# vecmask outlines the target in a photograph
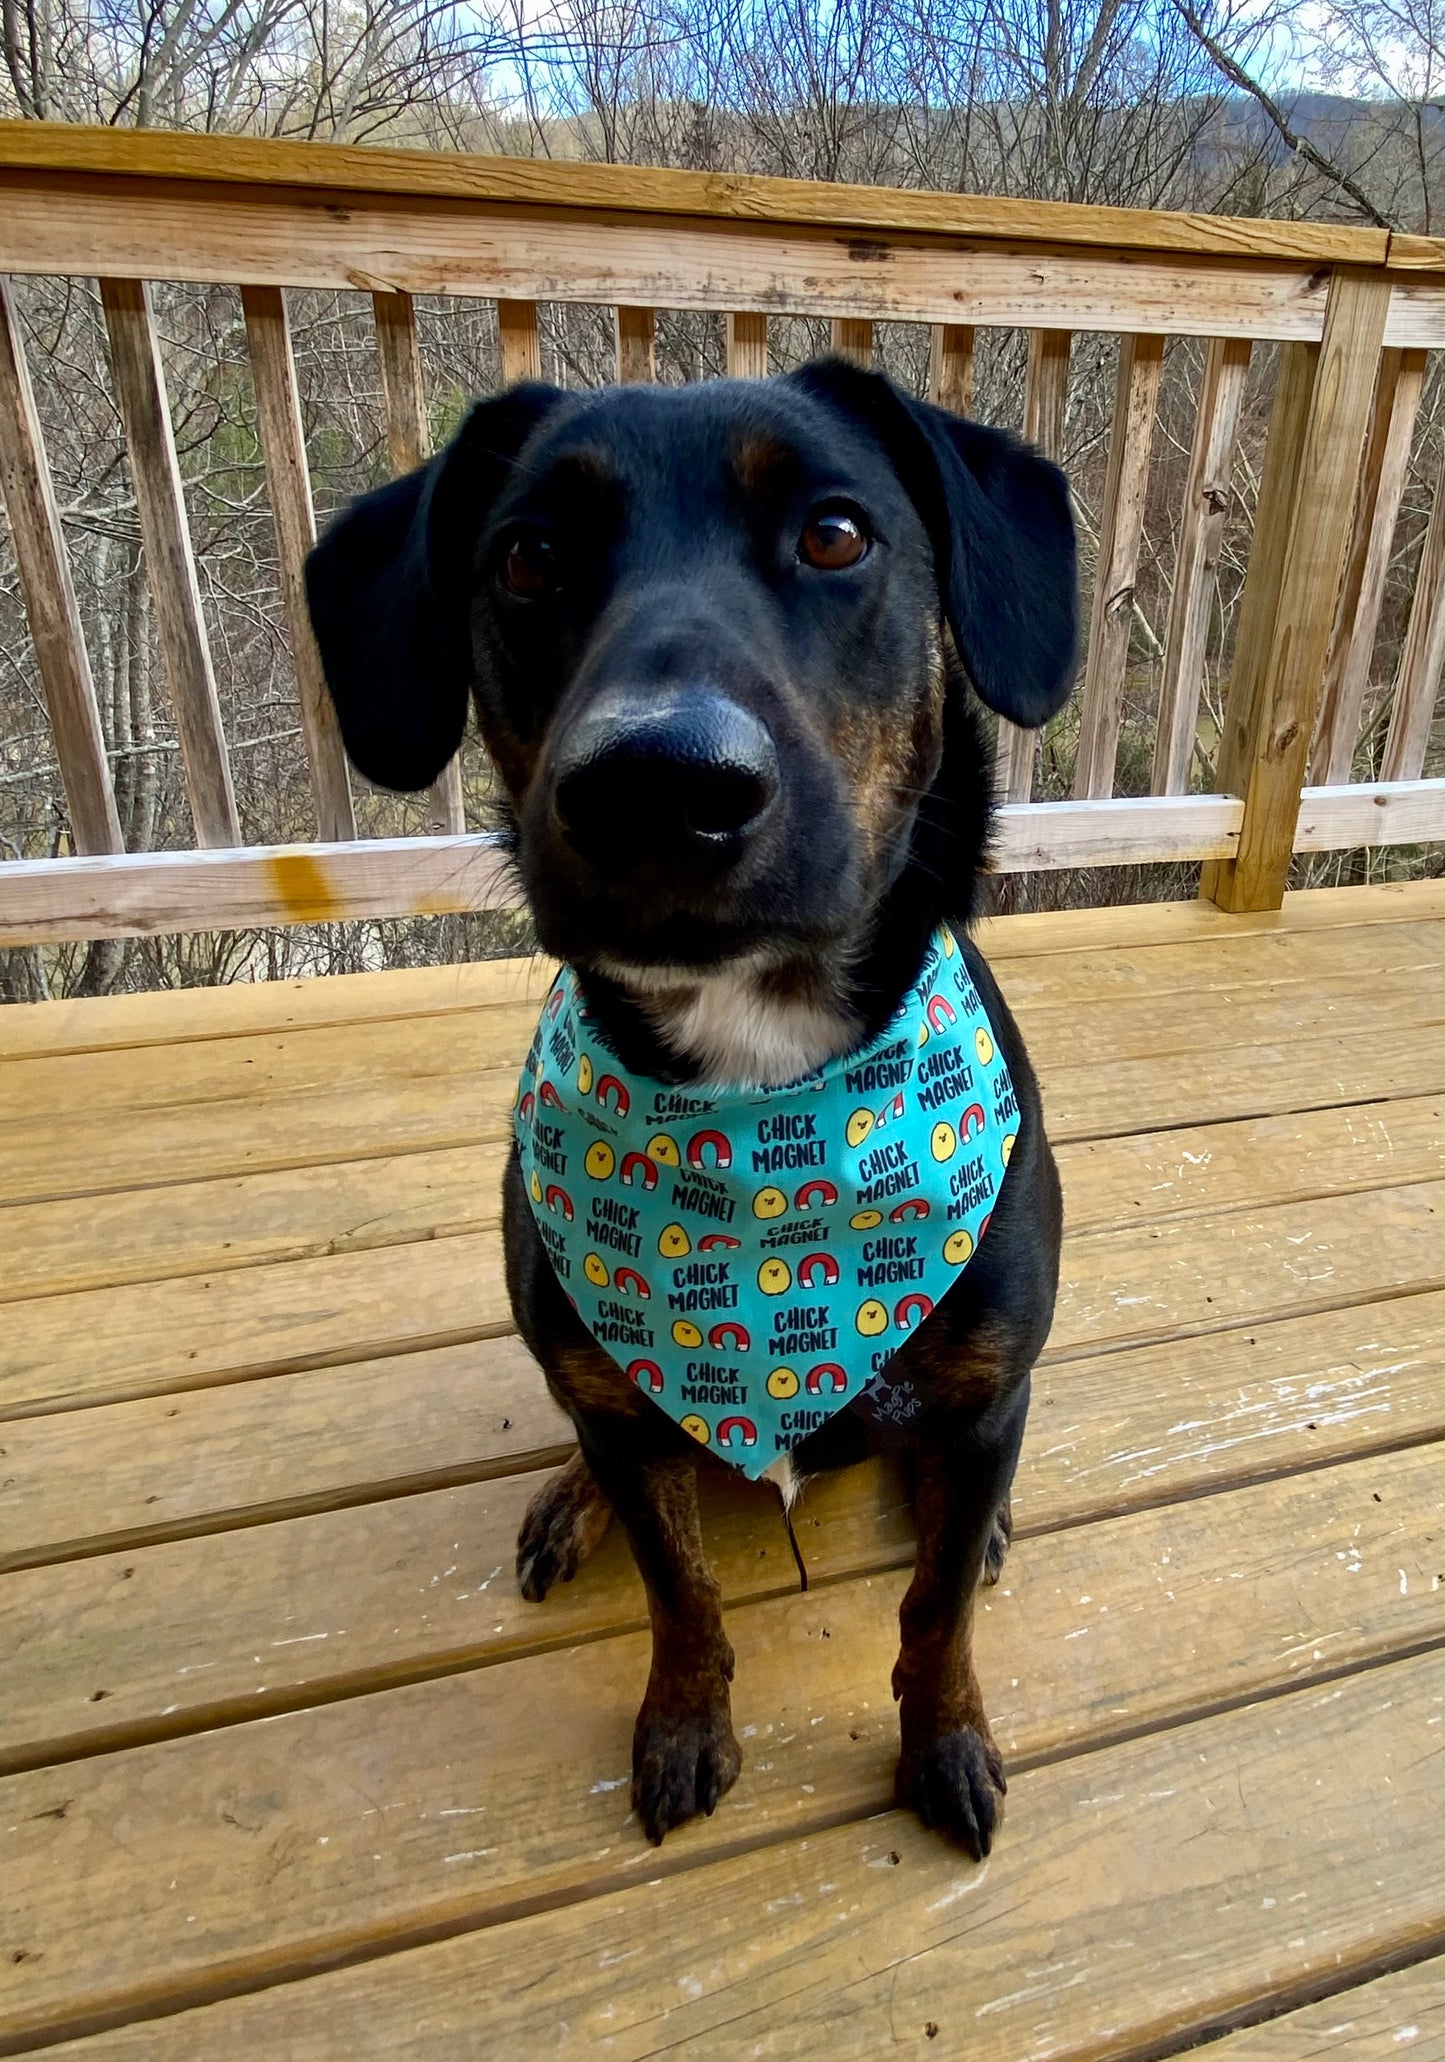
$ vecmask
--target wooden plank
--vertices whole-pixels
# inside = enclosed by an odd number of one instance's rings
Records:
[[[170,1974],[193,1993],[244,1931],[254,1952],[322,1954],[341,1883],[353,1886],[353,1915],[384,1936],[416,1926],[436,1899],[456,1894],[443,1856],[461,1833],[480,1831],[487,1853],[465,1842],[472,1923],[505,1917],[524,1897],[534,1904],[628,1880],[628,1846],[641,1845],[613,1785],[646,1647],[637,1634],[587,1649],[588,1693],[563,1745],[540,1715],[571,1704],[579,1657],[553,1655],[372,1700],[146,1753],[127,1763],[54,1770],[6,1784],[7,1816],[37,1826],[20,1847],[19,1875],[37,1940],[78,1939],[39,1990],[53,2011],[92,2011],[121,1988]],[[1001,1745],[1016,1765],[1176,1718],[1204,1694],[1220,1703],[1373,1661],[1440,1632],[1445,1600],[1425,1579],[1401,1599],[1396,1568],[1424,1563],[1441,1496],[1419,1453],[1396,1459],[1377,1505],[1378,1462],[1027,1544],[981,1615],[980,1660]],[[893,1657],[897,1577],[757,1604],[736,1613],[738,1721],[754,1730],[741,1781],[715,1819],[682,1837],[688,1862],[887,1805],[894,1718],[882,1689]],[[65,1906],[78,1843],[64,1828],[73,1813],[102,1829],[125,1812],[126,1832],[80,1916]],[[212,1795],[265,1790],[268,1841],[235,1842],[235,1827],[200,1804],[207,1781]],[[387,1826],[362,1774],[384,1757],[404,1763],[386,1797],[406,1801]],[[1237,1577],[1237,1606],[1201,1641],[1197,1614]],[[176,1871],[184,1868],[191,1928],[176,1942]],[[281,1836],[301,1866],[279,1884],[270,1859]],[[60,1782],[71,1803],[65,1821],[41,1817]],[[193,1849],[177,1857],[176,1819],[198,1828]],[[372,1858],[380,1841],[391,1863],[379,1878]],[[168,1824],[159,1770],[174,1786]]]
[[[1062,981],[1057,998],[1020,1008],[1033,1062],[1049,1076],[1083,1062],[1099,1064],[1136,1059],[1158,1061],[1217,1048],[1233,1048],[1238,1062],[1257,1046],[1316,1040],[1325,1031],[1339,1036],[1389,1023],[1417,1026],[1420,1039],[1429,1044],[1445,1019],[1445,969],[1437,962],[1428,966],[1418,963],[1392,974],[1374,973],[1363,986],[1359,972],[1329,972],[1315,980],[1260,983],[1237,989],[1224,985],[1181,992],[1171,1005],[1149,988],[1100,995],[1086,1008]]]
[[[438,914],[521,906],[521,894],[495,833],[457,837],[380,839],[355,843],[243,848],[235,852],[171,852],[64,861],[15,861],[0,872],[0,946],[102,936],[142,936],[179,931],[332,921],[369,916]]]
[[[616,376],[620,383],[653,383],[656,377],[655,356],[655,315],[652,306],[619,305],[614,308],[617,365]]]
[[[139,1757],[144,1845],[129,1857],[97,1827],[133,1821],[99,1768],[12,1784],[27,1869],[38,1885],[36,1940],[85,1946],[93,1990],[64,1989],[65,1956],[42,1948],[15,1984],[15,2037],[223,1993],[212,2008],[112,2032],[76,2055],[204,2059],[266,2053],[319,2059],[398,2050],[432,2057],[466,2052],[484,2012],[488,2040],[509,2053],[869,2056],[938,2038],[981,2062],[1173,2052],[1206,2030],[1368,1974],[1438,1938],[1445,1907],[1437,1861],[1445,1662],[1431,1654],[1015,1775],[1004,1836],[982,1870],[902,1811],[838,1824],[796,1812],[791,1836],[767,1848],[717,1859],[717,1821],[674,1834],[671,1854],[637,1857],[616,1801],[592,1839],[594,1896],[495,1927],[488,1883],[515,1855],[474,1743],[451,1710],[437,1728],[454,1751],[449,1781],[413,1780],[382,1719],[370,1763],[354,1748],[341,1781],[325,1762],[321,1735],[353,1712],[298,1715],[254,1736],[258,1777],[198,1852],[157,1839],[164,1768],[182,1768],[182,1750]],[[119,1913],[128,1892],[144,1910],[146,1944],[165,1928],[185,1990],[150,1958],[127,1959]],[[827,1748],[842,1757],[850,1728],[834,1691],[806,1765],[831,1796]],[[614,1721],[600,1739],[582,1709],[576,1717],[610,1783],[623,1763]],[[215,1766],[208,1792],[186,1781],[183,1822],[214,1826]],[[252,1886],[275,1842],[294,1827],[267,1907]],[[556,1781],[533,1741],[525,1792],[543,1802]],[[294,1912],[304,1938],[288,1956],[265,1919]],[[245,1868],[244,1902],[223,1915],[214,1883]],[[281,1758],[287,1745],[319,1777],[309,1798]],[[360,1898],[379,1910],[370,1942],[354,1924]],[[881,1768],[873,1721],[853,1756]],[[415,1721],[424,1693],[397,1697]],[[737,1790],[719,1808],[737,1820]]]
[[[1353,978],[1361,995],[1376,978],[1390,978],[1439,965],[1443,934],[1437,924],[1429,922],[1383,926],[1363,925],[1313,931],[1252,931],[1175,943],[1162,935],[1137,944],[1123,940],[1107,951],[993,955],[1008,999],[1027,1029],[1062,1003],[1078,1011],[1084,1004],[1127,996],[1155,998],[1161,1027],[1188,1016],[1189,1007],[1170,1006],[1165,999],[1257,991],[1277,996],[1292,988],[1300,998],[1299,1025],[1311,1034],[1309,1000],[1315,986]]]
[[[1029,332],[1024,405],[1024,437],[1057,463],[1062,461],[1072,335],[1066,330],[1033,330]],[[1031,799],[1039,735],[999,718],[995,786],[1002,802],[1021,805]]]
[[[519,1341],[499,1340],[98,1407],[87,1412],[82,1440],[71,1412],[8,1421],[2,1438],[8,1487],[0,1522],[0,1565],[16,1567],[280,1518],[539,1466],[571,1438]],[[1087,1358],[1048,1362],[1036,1374],[1034,1410],[1015,1498],[1019,1536],[1351,1457],[1445,1437],[1445,1295],[1429,1293],[1363,1306]]]
[[[874,353],[873,325],[871,320],[835,317],[831,327],[831,349],[836,354],[850,359],[866,368],[872,368]]]
[[[1303,789],[1293,849],[1303,851],[1429,842],[1445,838],[1445,779],[1438,778]]]
[[[1110,905],[1091,909],[1034,912],[978,921],[973,930],[983,949],[994,957],[1019,959],[1066,950],[1243,938],[1249,936],[1284,936],[1378,923],[1396,923],[1412,915],[1421,917],[1445,910],[1445,884],[1416,880],[1373,883],[1367,886],[1288,891],[1279,910],[1226,912],[1211,903]]]
[[[1093,799],[1046,803],[1005,802],[996,814],[988,870],[998,873],[1229,856],[1236,850],[1244,805],[1229,795]],[[1023,789],[1025,771],[1030,781],[1037,735],[1001,721],[997,779]]]
[[[1394,685],[1394,702],[1381,767],[1381,777],[1387,781],[1415,781],[1420,777],[1430,739],[1441,675],[1445,662],[1445,465],[1442,461],[1416,582],[1406,637]]]
[[[1413,432],[1427,361],[1424,351],[1383,351],[1354,520],[1354,529],[1338,600],[1311,769],[1320,785],[1339,784],[1350,779],[1402,494],[1408,473]]]
[[[101,279],[100,290],[158,631],[170,689],[197,842],[204,847],[239,846],[241,839],[228,755],[191,543],[183,490],[148,285],[138,281]]]
[[[12,1566],[125,1545],[125,1553],[8,1587],[53,1631],[44,1691],[12,1683],[10,1699],[45,1695],[90,1730],[116,1720],[154,1727],[172,1702],[197,1725],[213,1707],[213,1670],[230,1654],[236,1701],[248,1710],[260,1684],[281,1695],[317,1674],[352,1668],[351,1649],[296,1656],[279,1650],[300,1611],[337,1611],[337,1625],[369,1627],[390,1656],[455,1654],[454,1619],[476,1626],[485,1656],[589,1639],[641,1621],[625,1549],[614,1540],[583,1583],[549,1598],[546,1614],[528,1613],[489,1571],[510,1566],[516,1526],[534,1482],[509,1476],[517,1448],[552,1436],[545,1391],[512,1341],[435,1354],[89,1413],[95,1452],[52,1418],[12,1424],[18,1505],[4,1538]],[[1041,1367],[1015,1498],[1018,1538],[1347,1460],[1389,1454],[1445,1435],[1444,1295],[1437,1293],[1079,1360]],[[797,1522],[814,1584],[906,1561],[909,1535],[897,1491],[875,1465],[810,1485]],[[796,1581],[790,1553],[766,1499],[715,1476],[709,1542],[733,1594],[780,1594]],[[405,1496],[399,1505],[334,1511],[321,1530],[286,1531],[263,1521],[308,1508],[365,1504],[448,1471],[511,1478],[452,1501]],[[451,1533],[489,1586],[474,1599],[406,1584],[420,1553]],[[325,1408],[349,1378],[380,1413],[376,1436],[358,1424],[353,1454],[346,1411],[326,1423]],[[106,1688],[143,1671],[130,1719],[111,1698],[95,1713],[82,1676],[99,1668]],[[125,1539],[75,1532],[86,1485],[95,1485],[97,1526],[113,1519]],[[242,1522],[261,1528],[253,1535],[185,1546],[186,1537]],[[138,1564],[131,1549],[167,1533],[180,1542]],[[137,1456],[149,1413],[161,1451]],[[205,1445],[206,1429],[239,1435],[229,1450]],[[65,1472],[37,1485],[48,1454]],[[191,1455],[201,1462],[196,1483],[182,1478]],[[274,1399],[286,1415],[260,1422]],[[220,1619],[206,1599],[228,1599]],[[184,1671],[166,1662],[184,1648]]]
[[[446,1013],[502,1003],[542,1002],[553,979],[556,964],[541,958],[511,958],[350,974],[232,982],[209,988],[190,988],[11,1005],[0,1014],[0,1060],[289,1030],[312,1024],[338,1024]]]
[[[1066,1197],[1066,1224],[1070,1236],[1123,1224],[1354,1192],[1385,1184],[1445,1177],[1445,1099],[1437,1095],[1338,1109],[1185,1128],[1061,1146],[1056,1149]]]
[[[1445,1294],[1429,1293],[1237,1328],[1197,1340],[1176,1340],[1044,1365],[1035,1374],[1033,1402],[1016,1497],[1019,1534],[1159,1504],[1335,1462],[1383,1453],[1445,1436],[1444,1345]]]
[[[1388,345],[1400,348],[1435,348],[1445,341],[1445,283],[1438,278],[1429,280],[1393,275],[1390,307],[1385,330],[1385,340]]]
[[[446,1238],[34,1298],[9,1304],[0,1344],[0,1417],[21,1417],[498,1335],[513,1329],[496,1232],[459,1231]],[[1445,1286],[1445,1182],[1427,1182],[1085,1234],[1067,1242],[1046,1360],[1146,1340],[1222,1330],[1239,1322],[1333,1308],[1390,1292],[1417,1293]]]
[[[122,841],[95,692],[23,342],[8,283],[0,274],[0,481],[28,622],[77,850],[88,853],[119,853]]]
[[[1162,1060],[1182,1052],[1310,1041],[1376,1026],[1382,1015],[1402,1038],[1415,1027],[1423,1045],[1442,1014],[1441,971],[1445,933],[1426,925],[1385,955],[1356,940],[1332,965],[1330,953],[1307,940],[1290,955],[1255,946],[1217,954],[1214,968],[1185,949],[1159,948],[1160,966],[1146,958],[1144,981],[1108,980],[1083,958],[1055,960],[1049,974],[1029,980],[1004,974],[1036,1060],[1051,1074],[1075,1061]],[[493,1070],[515,1074],[535,1026],[537,1004],[526,993],[468,1012],[443,1011],[409,1020],[398,1014],[342,1024],[318,1023],[190,1041],[171,1049],[162,1065],[137,1066],[129,1049],[34,1056],[8,1064],[0,1150],[33,1121],[51,1121],[59,1131],[74,1118],[189,1107],[221,1110],[229,1104],[356,1090],[382,1109],[393,1084],[433,1079],[439,1096],[457,1098],[456,1082]],[[1163,994],[1192,999],[1161,1009]]]
[[[1207,1218],[1178,1219],[1083,1234],[1065,1244],[1055,1320],[1042,1360],[1061,1358],[1089,1349],[1225,1329],[1243,1322],[1338,1308],[1389,1294],[1409,1294],[1445,1288],[1445,1258],[1439,1231],[1445,1222],[1445,1184],[1426,1181],[1403,1187],[1243,1208]],[[51,1308],[48,1303],[13,1306],[19,1318]]]
[[[1103,510],[1100,519],[1096,577],[1082,699],[1074,791],[1076,798],[1105,797],[1112,793],[1119,731],[1121,726],[1138,563],[1163,354],[1160,338],[1127,336],[1120,340],[1115,409]]]
[[[3,1434],[6,1494],[0,1502],[0,1571],[283,1519],[547,1467],[563,1459],[575,1444],[570,1423],[551,1400],[539,1370],[519,1340],[505,1338],[111,1406],[87,1414],[83,1440],[70,1412],[9,1423]]]
[[[1043,1072],[1049,1134],[1055,1140],[1102,1137],[1204,1122],[1229,1120],[1383,1099],[1437,1094],[1445,1087],[1445,1055],[1437,1056],[1438,1036],[1415,1028],[1402,1033],[1379,1029],[1193,1053],[1184,1064],[1165,1060],[1136,1058],[1054,1065]]]
[[[0,1563],[58,1556],[58,1542],[75,1551],[78,1512],[97,1535],[161,1536],[253,1508],[302,1508],[399,1479],[419,1486],[470,1453],[465,1437],[448,1432],[476,1402],[475,1347],[267,1381],[262,1401],[252,1385],[109,1407],[91,1415],[82,1441],[69,1414],[9,1423],[4,1439],[7,1492],[0,1514]],[[1117,1224],[1331,1194],[1445,1174],[1441,1099],[1436,1098],[1235,1126],[1221,1126],[1059,1149],[1071,1233]],[[540,1441],[517,1392],[528,1389],[547,1416],[552,1444],[561,1436],[536,1372],[514,1341],[486,1347],[489,1367],[499,1354],[517,1356],[523,1373],[502,1392],[519,1430],[495,1443],[500,1453],[532,1453]],[[1226,1376],[1226,1392],[1184,1413],[1200,1425],[1238,1416],[1241,1395]],[[159,1238],[187,1223],[195,1190],[181,1190],[184,1213],[150,1204]],[[1415,1435],[1408,1398],[1396,1396],[1387,1413],[1399,1438]],[[1157,1385],[1172,1411],[1182,1410],[1176,1376]],[[8,1255],[21,1251],[18,1210],[9,1216]],[[499,1378],[490,1372],[485,1397],[492,1407]],[[250,1182],[258,1212],[267,1184]],[[102,1219],[96,1242],[114,1250]],[[375,1194],[395,1198],[390,1181],[378,1183]]]
[[[1342,269],[1333,277],[1325,336],[1315,367],[1312,352],[1298,348],[1282,356],[1271,441],[1282,430],[1285,446],[1262,483],[1251,564],[1217,772],[1220,787],[1244,794],[1247,807],[1238,856],[1206,867],[1200,893],[1224,907],[1278,906],[1284,893],[1305,769],[1316,723],[1330,624],[1319,598],[1334,595],[1341,575],[1383,332],[1388,289],[1373,277]],[[1259,577],[1253,568],[1267,524],[1280,521],[1283,541],[1267,540]]]
[[[168,1185],[178,1181],[376,1158],[402,1152],[496,1141],[506,1137],[517,1079],[515,1065],[468,1074],[388,1077],[373,1089],[312,1087],[282,1094],[111,1112],[103,1126],[84,1116],[43,1115],[0,1128],[0,1200],[14,1203]]]
[[[7,1638],[27,1662],[0,1680],[0,1772],[290,1708],[319,1699],[567,1647],[647,1625],[645,1597],[624,1537],[614,1529],[590,1558],[585,1580],[558,1586],[542,1609],[522,1599],[513,1574],[517,1528],[544,1476],[524,1473],[191,1539],[6,1574]],[[820,1582],[907,1563],[913,1550],[904,1492],[881,1468],[873,1467],[815,1485],[796,1528],[813,1577]],[[710,1557],[727,1594],[737,1600],[794,1593],[799,1579],[772,1489],[711,1473],[703,1517]]]
[[[0,173],[0,271],[208,280],[233,276],[242,251],[248,280],[257,286],[387,290],[557,302],[664,307],[1160,334],[1226,334],[1315,341],[1322,335],[1328,272],[1306,261],[1249,260],[990,239],[941,243],[927,234],[862,238],[855,230],[677,217],[663,225],[624,210],[535,209],[356,193],[341,207],[323,190],[203,188],[200,184],[89,180],[68,187],[59,206],[55,182],[41,173]]]
[[[498,299],[497,312],[502,379],[505,385],[521,380],[539,380],[543,377],[540,339],[536,304],[531,300]]]
[[[0,124],[0,166],[107,179],[121,194],[132,179],[430,196],[738,219],[832,223],[850,227],[921,229],[954,235],[1046,237],[1085,245],[1383,264],[1393,240],[1383,232],[1347,226],[1010,199],[731,174],[699,173],[594,163],[286,142],[221,133],[198,140],[179,133],[9,121]],[[1394,236],[1393,246],[1410,247],[1420,240]]]
[[[1354,1988],[1330,1994],[1319,2001],[1262,2023],[1252,2023],[1212,2045],[1217,2062],[1317,2062],[1332,2055],[1342,2062],[1371,2062],[1405,2053],[1422,2062],[1440,2062],[1445,2055],[1445,1957],[1415,1964]]]
[[[730,313],[726,317],[726,360],[728,376],[732,378],[767,378],[769,370],[767,318],[765,314],[754,312]]]
[[[175,1051],[176,1093],[195,1092],[193,1101],[130,1103],[115,1098],[168,1092],[164,1080],[129,1066],[115,1085],[77,1072],[75,1092],[109,1096],[107,1120],[100,1127],[84,1109],[57,1116],[58,1076],[31,1116],[0,1125],[0,1199],[14,1203],[142,1188],[230,1173],[243,1174],[498,1140],[506,1135],[516,1076],[514,1060],[469,1072],[465,1046],[419,1023],[411,1037],[413,1074],[406,1071],[407,1047],[381,1036],[384,1026],[363,1025],[328,1045],[304,1044],[295,1056],[279,1055],[265,1093],[220,1095],[220,1080],[184,1076],[186,1049]],[[1286,997],[1274,994],[1262,1027],[1275,1034],[1250,1061],[1255,1073],[1240,1070],[1241,1047],[1197,1050],[1183,1065],[1177,1055],[1072,1059],[1052,1054],[1046,1073],[1050,1134],[1056,1142],[1351,1103],[1383,1097],[1430,1095],[1444,1088],[1435,1038],[1416,1028],[1279,1035],[1291,1013]],[[1101,965],[1096,988],[1080,979],[1078,1008],[1110,988]],[[1183,973],[1180,995],[1229,985]],[[1117,993],[1148,995],[1149,984],[1119,980]],[[520,1048],[532,1015],[528,1007],[512,1035]],[[1028,962],[1017,962],[1007,985],[1020,981]],[[1300,988],[1300,1011],[1308,1016],[1308,988]],[[267,1054],[259,1047],[254,1065],[264,1070]]]
[[[454,1082],[493,1068],[515,1074],[536,1024],[536,1005],[522,1000],[463,1015],[444,1013],[409,1024],[386,1019],[343,1026],[320,1025],[188,1043],[172,1049],[163,1065],[137,1066],[129,1052],[63,1055],[15,1061],[5,1068],[5,1119],[0,1125],[0,1140],[9,1139],[9,1125],[47,1116],[58,1123],[79,1112],[95,1119],[108,1112],[152,1110],[181,1105],[208,1109],[231,1102],[377,1085],[384,1093],[388,1078],[435,1081],[438,1095],[455,1094]]]
[[[971,414],[973,398],[975,331],[970,325],[936,324],[931,328],[928,389],[929,397],[934,403],[962,416]]]
[[[12,1305],[0,1354],[0,1417],[32,1415],[306,1367],[491,1338],[513,1330],[498,1236],[488,1232],[155,1283],[47,1297]],[[91,1328],[56,1358],[68,1322]]]
[[[0,1303],[56,1294],[403,1244],[492,1227],[499,1223],[502,1170],[510,1147],[499,1143],[196,1183],[91,1198],[82,1210],[71,1199],[14,1206],[4,1216],[6,1258]]]
[[[0,945],[395,915],[437,914],[519,907],[522,894],[496,833],[370,840],[351,844],[244,848],[214,855],[185,852],[123,855],[107,859],[13,861],[0,877]],[[999,814],[990,865],[997,872],[1228,857],[1237,849],[1243,806],[1233,795],[1124,797],[1026,805],[1005,804]],[[1355,836],[1362,805],[1341,792],[1341,831],[1332,844],[1416,842],[1427,796],[1399,797],[1392,813],[1371,816],[1368,840]],[[1330,818],[1328,790],[1311,831],[1319,850]]]
[[[315,523],[290,332],[283,293],[275,285],[255,284],[242,286],[243,311],[268,488],[277,537],[281,591],[289,629],[301,722],[317,810],[319,838],[329,842],[353,838],[356,831],[347,769],[338,723],[310,626],[304,586],[304,561],[315,540]]]
[[[372,296],[392,473],[401,475],[422,466],[431,449],[418,336],[412,297],[403,293],[377,293]],[[455,755],[428,791],[429,827],[436,833],[460,835],[466,830],[459,754]]]
[[[1151,787],[1159,795],[1186,794],[1189,787],[1209,631],[1217,595],[1217,564],[1230,502],[1230,482],[1240,412],[1252,349],[1246,340],[1215,338],[1206,347],[1166,636]]]

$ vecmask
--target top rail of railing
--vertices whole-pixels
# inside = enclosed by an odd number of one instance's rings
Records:
[[[0,866],[0,942],[496,905],[509,891],[488,841],[467,835],[455,772],[433,797],[440,838],[357,842],[349,781],[305,617],[300,568],[313,534],[310,476],[285,291],[347,288],[371,295],[391,453],[398,467],[424,458],[426,413],[413,304],[418,294],[495,300],[504,378],[540,371],[538,304],[584,302],[614,308],[619,378],[652,377],[655,308],[726,314],[729,371],[766,373],[769,317],[829,317],[835,347],[868,358],[876,322],[931,325],[933,397],[968,407],[976,329],[1028,332],[1025,432],[1059,455],[1076,333],[1117,333],[1120,349],[1072,801],[1031,804],[1036,740],[1021,732],[1000,740],[1004,810],[996,864],[1011,869],[1189,858],[1205,862],[1204,891],[1230,907],[1267,907],[1281,895],[1291,852],[1445,836],[1445,783],[1422,780],[1445,647],[1445,494],[1425,545],[1380,783],[1347,784],[1428,351],[1445,346],[1445,241],[1346,225],[1280,222],[605,165],[0,122],[0,478],[78,857]],[[151,281],[239,285],[320,843],[297,854],[239,846],[235,802],[150,297]],[[100,719],[22,339],[5,274],[97,279],[196,836],[206,853],[123,854]],[[1162,354],[1168,336],[1208,338],[1169,606],[1150,797],[1113,798]],[[1282,347],[1213,795],[1188,794],[1216,566],[1250,352],[1259,342]]]

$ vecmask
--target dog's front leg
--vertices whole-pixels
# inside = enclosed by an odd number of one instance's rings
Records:
[[[932,1412],[916,1448],[915,1506],[918,1552],[915,1574],[900,1608],[901,1646],[892,1686],[900,1705],[902,1748],[897,1779],[897,1800],[981,1859],[989,1852],[1007,1780],[989,1725],[971,1655],[975,1598],[999,1513],[1009,1491],[1027,1414],[1028,1377],[980,1414],[951,1410]]]
[[[653,1642],[650,1678],[634,1730],[632,1801],[648,1839],[659,1844],[667,1832],[700,1811],[710,1815],[739,1773],[741,1755],[732,1730],[729,1687],[735,1659],[723,1627],[720,1589],[705,1556],[698,1507],[695,1460],[689,1455],[645,1456],[628,1450],[628,1427],[617,1433],[595,1419],[579,1428],[588,1465],[628,1535],[648,1595]]]

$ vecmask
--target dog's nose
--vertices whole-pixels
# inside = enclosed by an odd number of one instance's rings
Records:
[[[604,693],[566,733],[554,765],[554,808],[567,840],[602,872],[624,871],[645,859],[668,859],[720,869],[735,858],[740,841],[762,821],[779,789],[779,768],[773,740],[766,726],[746,709],[715,690],[666,689],[649,692],[618,690]]]

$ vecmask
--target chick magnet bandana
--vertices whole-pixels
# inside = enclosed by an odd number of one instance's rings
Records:
[[[978,1249],[1019,1127],[1012,1080],[952,932],[942,927],[899,1011],[875,1041],[781,1089],[667,1087],[623,1068],[586,1012],[574,974],[565,967],[549,995],[519,1086],[514,1122],[532,1213],[555,1270],[588,1329],[634,1381],[700,1443],[755,1478],[837,1411],[857,1399],[880,1421],[904,1422],[919,1407],[908,1382],[888,1383],[887,1364]]]

